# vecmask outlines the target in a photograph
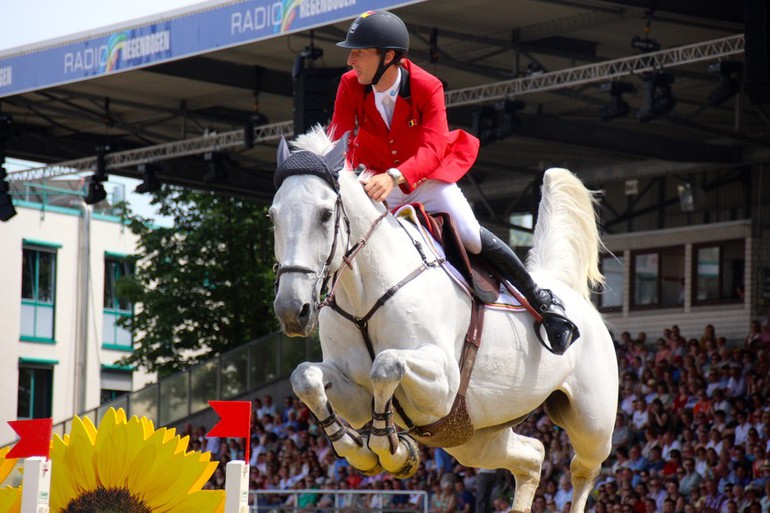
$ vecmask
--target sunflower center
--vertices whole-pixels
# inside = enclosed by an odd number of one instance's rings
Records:
[[[61,513],[152,513],[152,511],[145,501],[131,494],[127,488],[96,488],[80,495],[69,502],[66,507],[61,510]]]

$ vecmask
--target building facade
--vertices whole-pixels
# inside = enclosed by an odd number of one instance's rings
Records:
[[[0,404],[0,419],[6,420],[52,417],[55,424],[125,393],[144,387],[154,376],[120,364],[119,360],[133,350],[131,331],[116,324],[117,319],[132,316],[133,307],[117,294],[115,281],[132,270],[127,258],[136,248],[137,238],[106,200],[92,206],[84,202],[81,183],[73,181],[53,185],[25,184],[13,192],[17,215],[0,225],[0,260],[4,269],[0,298],[0,317],[3,328],[0,332],[0,386],[6,391]],[[15,441],[15,434],[5,422],[0,422],[0,446]]]

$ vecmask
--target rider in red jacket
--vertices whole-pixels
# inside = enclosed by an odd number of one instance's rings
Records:
[[[361,165],[375,173],[363,183],[368,196],[377,201],[387,200],[392,205],[421,202],[429,212],[448,212],[454,219],[466,249],[473,254],[483,253],[524,295],[543,317],[543,324],[554,352],[561,355],[579,335],[577,328],[566,316],[559,300],[548,290],[541,289],[533,280],[514,252],[487,229],[480,226],[467,200],[456,183],[470,169],[478,154],[479,140],[462,130],[449,131],[442,82],[404,57],[409,49],[409,34],[401,19],[388,11],[367,11],[353,22],[344,41],[337,45],[350,50],[347,63],[353,69],[343,75],[337,93],[330,131],[332,139],[337,140],[347,132],[351,132],[347,157],[354,169]]]

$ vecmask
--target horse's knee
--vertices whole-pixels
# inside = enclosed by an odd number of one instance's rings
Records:
[[[376,356],[370,372],[370,378],[373,385],[388,383],[398,383],[402,380],[406,373],[406,363],[397,350],[385,350]]]
[[[291,385],[294,392],[298,397],[302,398],[307,397],[312,394],[316,394],[323,391],[323,373],[321,369],[309,362],[303,362],[298,365],[292,373],[290,379]]]

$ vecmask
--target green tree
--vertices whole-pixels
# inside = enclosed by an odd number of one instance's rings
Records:
[[[152,227],[148,220],[128,212],[130,228],[139,238],[139,248],[134,258],[135,274],[118,282],[118,292],[137,306],[134,316],[121,322],[134,331],[134,352],[121,360],[122,365],[136,364],[163,376],[191,366],[277,329],[272,303],[274,295],[272,266],[274,261],[272,232],[266,213],[267,207],[243,199],[165,186],[155,193],[152,203],[159,206],[159,213],[174,218],[174,227]]]

